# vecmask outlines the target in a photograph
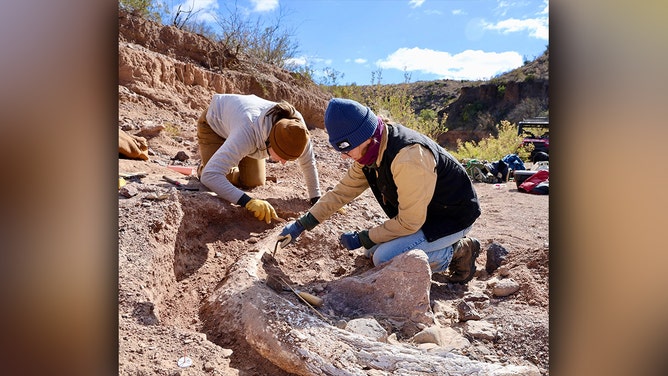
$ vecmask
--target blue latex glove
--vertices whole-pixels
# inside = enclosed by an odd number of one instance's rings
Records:
[[[279,235],[278,241],[281,241],[280,246],[284,247],[291,243],[298,238],[305,229],[305,227],[298,221],[292,221],[286,225],[282,231]]]
[[[340,237],[340,242],[343,246],[349,250],[353,250],[358,248],[362,246],[359,236],[357,232],[345,232],[347,233],[343,233]]]

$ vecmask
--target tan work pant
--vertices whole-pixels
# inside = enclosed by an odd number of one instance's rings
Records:
[[[227,173],[227,179],[236,186],[246,188],[251,188],[265,184],[266,174],[265,160],[243,157],[238,166]],[[198,177],[201,177],[201,173],[204,167],[213,155],[224,143],[226,140],[214,132],[206,121],[207,108],[203,112],[199,118],[197,124],[197,130],[198,142],[201,159],[197,172]]]

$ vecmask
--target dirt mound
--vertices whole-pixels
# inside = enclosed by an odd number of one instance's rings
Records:
[[[461,374],[477,374],[484,370],[491,374],[548,374],[549,249],[548,197],[519,193],[512,182],[500,187],[489,184],[476,184],[483,213],[471,232],[483,245],[474,279],[466,286],[447,284],[440,275],[433,275],[428,295],[433,322],[418,340],[388,329],[386,342],[370,340],[335,325],[324,325],[320,316],[291,293],[274,291],[264,284],[261,255],[273,251],[275,236],[285,223],[266,224],[255,219],[246,209],[229,203],[206,191],[195,178],[173,171],[169,166],[195,166],[199,161],[194,123],[213,92],[249,93],[293,102],[300,111],[310,113],[311,131],[322,190],[332,189],[349,164],[330,148],[325,131],[318,126],[327,100],[326,94],[294,83],[283,74],[255,76],[243,70],[208,69],[194,56],[175,52],[173,56],[134,43],[122,29],[119,44],[119,128],[148,138],[149,161],[119,159],[119,173],[144,173],[130,179],[118,197],[119,281],[119,374],[197,375],[382,374],[433,374],[437,362]],[[297,243],[277,251],[274,261],[288,282],[314,295],[325,296],[327,284],[373,270],[361,250],[349,251],[338,245],[338,236],[345,231],[366,229],[386,219],[369,191],[312,231],[303,234]],[[285,221],[303,214],[309,206],[302,176],[294,164],[267,163],[267,184],[248,192],[269,201]],[[503,265],[489,275],[485,270],[487,248],[502,246],[507,252]],[[140,34],[156,33],[145,40],[168,34],[172,40],[185,40],[174,31],[142,26]],[[507,296],[494,295],[500,280],[518,288]],[[181,190],[163,179],[163,175],[199,190]],[[344,322],[375,317],[337,317]],[[300,340],[300,346],[286,346],[287,339]],[[187,369],[178,367],[186,357],[192,363]],[[218,298],[230,303],[212,308]],[[317,364],[312,368],[298,368],[294,364]],[[322,310],[333,323],[337,320]],[[414,364],[415,357],[425,360]]]

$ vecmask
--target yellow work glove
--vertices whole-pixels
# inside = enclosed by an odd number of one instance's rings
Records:
[[[271,219],[278,219],[277,213],[270,203],[266,201],[258,199],[251,199],[244,207],[255,214],[253,215],[260,220],[264,220],[268,225],[271,221]]]

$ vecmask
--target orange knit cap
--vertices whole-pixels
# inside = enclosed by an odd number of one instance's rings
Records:
[[[290,161],[297,159],[305,150],[309,137],[308,131],[305,125],[300,121],[296,119],[292,119],[284,118],[275,123],[271,129],[269,136],[269,145],[279,157],[285,160]]]

